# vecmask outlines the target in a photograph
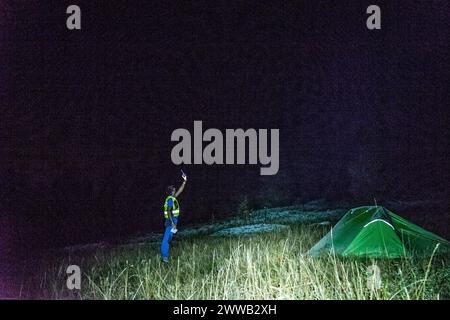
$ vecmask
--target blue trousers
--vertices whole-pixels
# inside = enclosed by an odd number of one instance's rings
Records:
[[[164,258],[168,258],[169,256],[169,244],[173,236],[173,233],[171,232],[172,226],[170,220],[166,217],[164,225],[165,229],[161,245],[161,257]],[[173,221],[176,225],[178,221],[178,217],[172,217]]]

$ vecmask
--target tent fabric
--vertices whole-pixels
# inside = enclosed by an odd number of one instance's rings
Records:
[[[405,257],[414,255],[431,256],[435,250],[437,253],[450,252],[450,242],[404,219],[381,206],[366,206],[352,209],[346,213],[342,219],[314,246],[307,253],[312,256],[317,256],[323,253],[333,253],[347,257],[388,258],[394,258]]]
[[[367,224],[353,240],[341,255],[349,257],[356,256],[378,257],[383,255],[392,258],[401,257],[405,255],[404,247],[402,242],[391,225],[380,219],[378,219],[371,223]]]

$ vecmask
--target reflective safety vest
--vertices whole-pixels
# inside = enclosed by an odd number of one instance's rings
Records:
[[[164,206],[164,217],[167,218],[168,218],[169,205],[168,204],[169,199],[172,199],[172,213],[173,217],[178,217],[180,213],[179,205],[178,201],[175,197],[171,196],[168,196],[165,201]]]

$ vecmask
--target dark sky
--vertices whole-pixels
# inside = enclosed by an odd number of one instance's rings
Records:
[[[2,1],[0,5],[1,108],[0,137],[0,213],[2,250],[16,254],[43,248],[124,237],[161,228],[161,209],[167,184],[181,184],[179,167],[172,164],[170,134],[177,128],[193,129],[193,120],[202,120],[205,128],[280,128],[280,171],[276,176],[260,177],[259,166],[183,166],[190,180],[181,199],[185,222],[197,222],[234,213],[243,197],[247,197],[252,207],[283,205],[320,198],[357,205],[396,200],[409,201],[433,200],[444,202],[435,212],[420,213],[420,218],[401,213],[445,236],[449,225],[448,205],[449,193],[450,6],[448,1],[376,1],[382,12],[382,30],[370,31],[366,28],[366,8],[374,1],[246,1],[196,1],[192,3],[160,1]],[[66,7],[71,4],[80,5],[82,13],[82,31],[66,30]]]

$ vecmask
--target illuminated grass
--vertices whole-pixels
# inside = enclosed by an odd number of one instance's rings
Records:
[[[99,253],[83,262],[82,269],[83,273],[82,290],[75,298],[90,299],[441,299],[450,297],[450,276],[449,259],[436,258],[423,260],[393,260],[375,261],[381,272],[381,288],[377,290],[367,287],[367,269],[374,261],[344,259],[332,256],[315,259],[305,256],[305,252],[324,234],[325,230],[303,226],[293,226],[289,229],[271,233],[231,238],[218,238],[206,236],[183,239],[172,245],[172,259],[169,264],[162,264],[159,259],[159,245],[152,244],[134,249],[120,249],[106,253]],[[50,289],[52,298],[75,297],[65,287],[64,272],[59,272],[60,276],[53,279],[43,285]],[[67,260],[55,269],[64,270]]]

